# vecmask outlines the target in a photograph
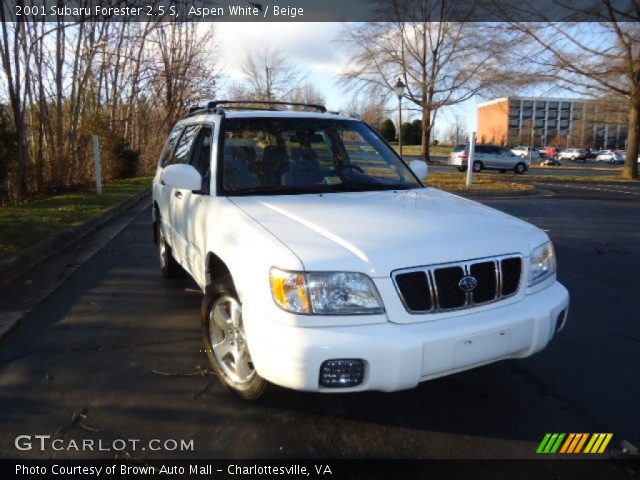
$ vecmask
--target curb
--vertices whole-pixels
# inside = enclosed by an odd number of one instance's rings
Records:
[[[532,198],[542,198],[555,196],[555,193],[551,191],[535,188],[534,189],[523,191],[513,191],[495,190],[473,191],[469,192],[462,190],[448,192],[470,199],[509,199]]]
[[[151,193],[151,187],[148,187],[140,192],[108,208],[98,215],[76,226],[68,228],[41,241],[19,252],[5,260],[0,262],[0,288],[10,283],[43,261],[52,256],[64,248],[76,242],[88,234],[96,230]]]

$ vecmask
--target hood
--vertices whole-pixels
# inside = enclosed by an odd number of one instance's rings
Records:
[[[532,225],[494,209],[466,199],[431,188],[398,191],[353,192],[279,196],[229,197],[232,202],[269,231],[298,256],[307,271],[318,270],[363,271],[373,277],[388,277],[391,271],[401,268],[465,260],[497,255],[517,253],[527,257],[532,249],[545,242],[548,237],[543,231]]]

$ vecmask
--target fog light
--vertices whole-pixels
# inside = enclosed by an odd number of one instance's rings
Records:
[[[332,359],[322,363],[320,370],[319,384],[324,387],[331,388],[343,388],[356,386],[362,383],[364,372],[364,362],[360,359]]]
[[[557,317],[556,321],[555,332],[557,332],[561,330],[564,326],[566,321],[567,314],[567,310],[565,309],[560,312],[560,313]]]

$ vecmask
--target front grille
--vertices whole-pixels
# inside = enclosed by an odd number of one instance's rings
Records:
[[[502,278],[502,295],[510,295],[516,292],[519,286],[521,274],[521,258],[510,258],[501,260]]]
[[[396,280],[398,287],[403,293],[405,303],[410,310],[419,311],[426,311],[431,309],[433,305],[431,295],[425,295],[424,292],[428,292],[429,288],[428,278],[426,273],[421,271],[417,271],[396,276]]]
[[[437,293],[436,297],[439,307],[445,309],[463,307],[466,301],[466,293],[458,287],[458,283],[465,273],[462,267],[456,266],[451,267],[439,268],[433,271],[433,276],[435,280],[435,285],[437,285]]]
[[[410,268],[392,272],[392,277],[401,298],[407,310],[412,313],[426,313],[466,308],[497,301],[515,294],[519,290],[522,274],[522,257],[515,255],[504,256],[440,265]],[[475,287],[466,292],[459,285],[464,276],[472,276],[476,282]]]

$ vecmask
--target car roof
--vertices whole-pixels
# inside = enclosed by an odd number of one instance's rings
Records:
[[[222,115],[214,112],[198,114],[183,118],[176,125],[215,121],[223,116],[227,118],[294,118],[315,119],[348,120],[356,120],[354,118],[336,113],[327,113],[300,111],[281,110],[228,110]]]

